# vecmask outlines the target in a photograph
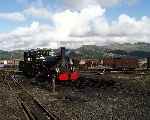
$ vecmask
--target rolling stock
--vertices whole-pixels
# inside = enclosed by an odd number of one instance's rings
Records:
[[[134,69],[138,68],[139,65],[138,60],[139,59],[133,58],[106,58],[102,60],[102,65],[108,67],[112,68],[113,69],[123,70],[126,69],[126,70],[129,69]]]
[[[65,53],[65,49],[63,46],[59,51],[55,51],[51,49],[41,49],[31,50],[24,52],[24,60],[19,62],[19,70],[22,71],[25,76],[33,78],[33,77],[38,78],[40,77],[50,79],[54,78],[59,81],[66,81],[71,80],[73,81],[78,80],[79,76],[79,71],[76,70],[73,64],[71,59]]]
[[[139,67],[139,63],[138,59],[134,58],[130,58],[126,57],[128,58],[104,58],[100,60],[90,59],[81,60],[80,64],[79,65],[80,69],[85,70],[87,70],[91,68],[98,68],[96,67],[103,69],[119,70],[133,70]]]

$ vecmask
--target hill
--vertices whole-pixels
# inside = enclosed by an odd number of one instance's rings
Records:
[[[75,50],[78,51],[80,53],[82,58],[101,58],[114,55],[123,56],[127,56],[139,58],[143,58],[150,57],[150,43],[144,43],[138,42],[140,43],[133,43],[135,44],[127,43],[122,44],[116,43],[115,43],[105,46],[88,45],[83,46]]]
[[[137,43],[132,44],[130,43],[123,43],[125,44],[114,43],[107,46],[102,46],[105,48],[107,48],[113,50],[123,50],[129,52],[135,51],[139,51],[150,52],[150,43],[139,42]]]
[[[81,58],[101,58],[105,57],[110,56],[113,54],[115,54],[123,56],[131,56],[135,57],[140,58],[150,57],[150,43],[144,43],[138,42],[140,43],[133,43],[135,44],[127,43],[121,44],[117,43],[113,43],[109,45],[105,46],[88,45],[85,45],[81,47],[76,49],[72,49],[72,51],[73,51],[79,55],[80,55]],[[24,50],[5,51],[1,50],[0,51],[0,59],[13,59],[11,58],[17,59],[21,59],[23,58],[23,54]]]
[[[22,59],[23,57],[23,52],[25,51],[21,50],[10,51],[6,51],[0,50],[0,58],[1,60],[8,59],[8,60],[13,58],[16,59]]]

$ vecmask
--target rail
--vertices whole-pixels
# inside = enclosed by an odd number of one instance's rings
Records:
[[[27,120],[60,120],[60,118],[53,113],[46,110],[40,102],[28,92],[29,91],[25,89],[21,83],[20,84],[16,78],[15,79],[15,74],[6,74],[4,80],[4,81],[8,83],[7,84],[10,89],[14,95],[20,107],[22,108]],[[14,92],[14,91],[20,91],[15,93]]]

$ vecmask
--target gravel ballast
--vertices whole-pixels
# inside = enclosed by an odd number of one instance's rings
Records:
[[[33,96],[37,98],[48,111],[52,112],[57,115],[63,120],[150,120],[150,91],[149,80],[149,76],[142,76],[138,77],[126,75],[118,76],[107,76],[103,76],[98,79],[96,79],[92,76],[93,79],[82,78],[76,83],[68,84],[60,83],[56,85],[56,92],[54,95],[51,90],[47,84],[43,85],[32,85],[29,80],[25,79],[22,83],[25,87]],[[11,102],[7,105],[16,111],[10,110],[12,112],[8,112],[3,108],[0,113],[5,113],[5,115],[1,117],[7,118],[6,120],[10,118],[10,116],[16,117],[17,111],[16,105],[14,104],[14,100],[8,100],[13,98],[9,90],[1,85],[0,87],[1,90],[0,93],[4,96],[0,98],[0,103],[5,103],[6,99]],[[14,106],[10,105],[13,103]]]

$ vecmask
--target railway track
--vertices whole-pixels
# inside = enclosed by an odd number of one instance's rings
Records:
[[[5,82],[8,86],[10,90],[11,90],[15,97],[17,102],[18,102],[18,104],[22,109],[25,115],[27,120],[60,120],[60,118],[54,114],[46,110],[39,101],[28,92],[21,84],[22,83],[19,83],[17,79],[16,79],[14,74],[6,74],[5,78],[4,79]]]
[[[87,75],[92,73],[93,75],[94,73],[97,77],[97,75],[101,75],[114,74],[114,75],[117,74],[130,74],[143,75],[141,74],[145,75],[150,74],[150,70],[148,69],[142,69],[128,70],[129,69],[125,70],[114,70],[116,69],[109,70],[105,69],[107,70],[103,69],[103,70],[96,69],[92,69],[94,70],[83,71],[79,72],[84,75],[87,74]]]

